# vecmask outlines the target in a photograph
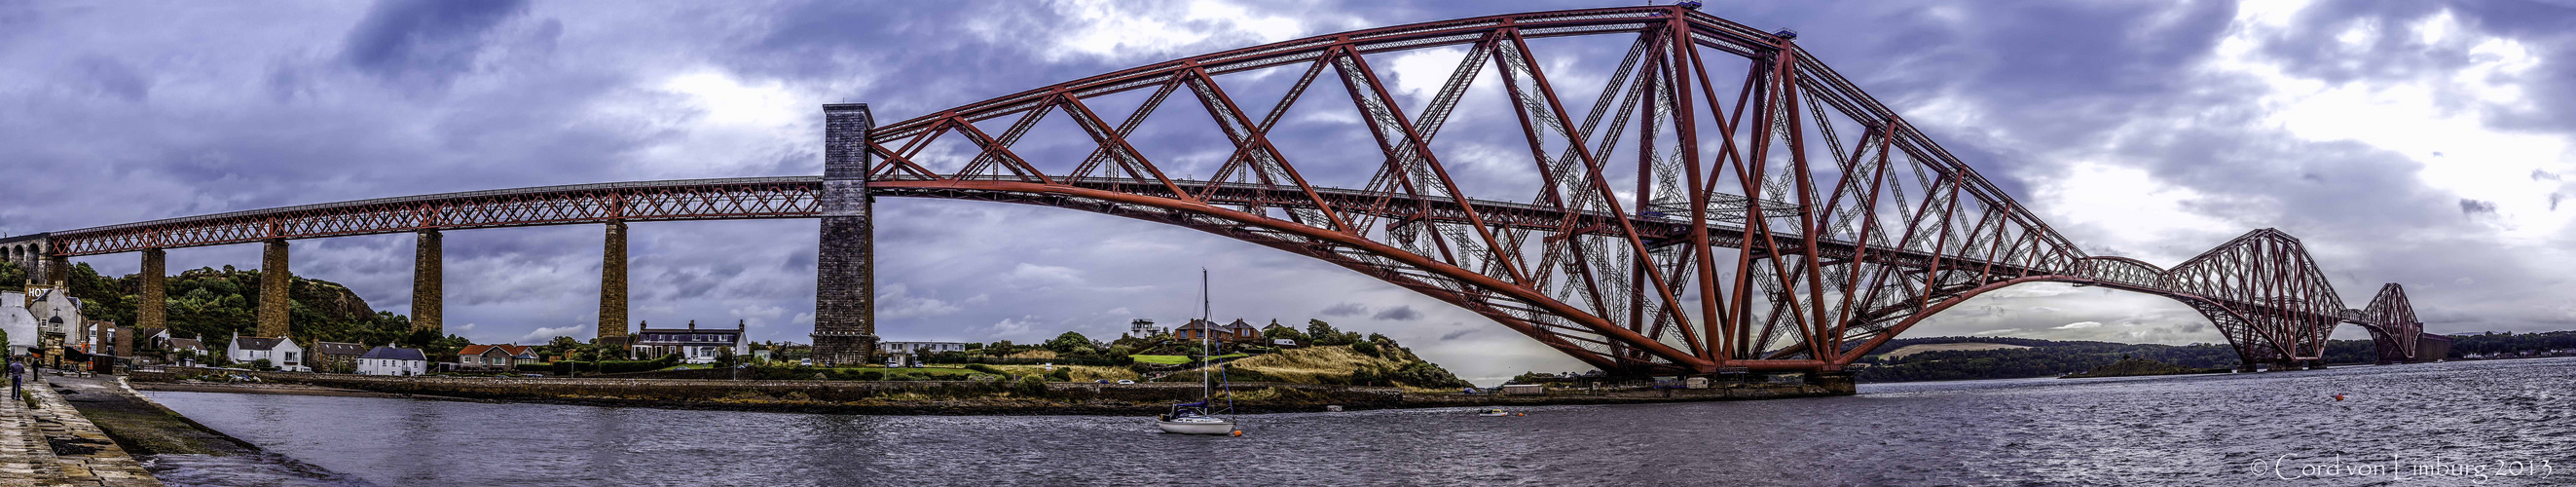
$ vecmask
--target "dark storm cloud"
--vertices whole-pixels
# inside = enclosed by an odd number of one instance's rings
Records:
[[[371,7],[366,16],[347,36],[341,58],[352,67],[378,77],[423,83],[435,88],[443,87],[456,77],[473,69],[477,56],[483,52],[485,34],[500,23],[527,11],[525,0],[380,0]]]

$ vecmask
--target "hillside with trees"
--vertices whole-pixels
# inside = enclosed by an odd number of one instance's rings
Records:
[[[372,345],[396,344],[426,348],[431,354],[450,353],[471,343],[462,337],[413,330],[407,316],[373,310],[364,299],[341,284],[323,280],[293,277],[289,289],[290,337],[307,348],[317,341],[348,342]],[[186,270],[165,280],[165,318],[173,337],[206,339],[208,347],[219,348],[235,334],[256,335],[261,271],[227,267]],[[85,262],[71,267],[68,282],[73,296],[83,300],[85,317],[132,327],[139,307],[140,275],[110,277],[101,275]]]
[[[2085,372],[2128,358],[2160,362],[2186,368],[2235,368],[2240,360],[2230,346],[2219,344],[2165,345],[1995,337],[1931,337],[1891,340],[1874,351],[1883,353],[1914,344],[1979,342],[2026,346],[2031,348],[1957,351],[1929,351],[1896,358],[1870,354],[1856,363],[1866,365],[1855,370],[1856,379],[1863,382],[1888,382],[2052,377]],[[2325,358],[2331,364],[2366,364],[2376,362],[2376,346],[2369,340],[2330,340]]]

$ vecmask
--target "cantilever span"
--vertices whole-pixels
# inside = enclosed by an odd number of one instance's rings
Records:
[[[1984,292],[2025,282],[2065,282],[2161,295],[2192,306],[2220,327],[2245,362],[2295,366],[2321,362],[2325,340],[2337,323],[2360,323],[2378,340],[2384,362],[2433,358],[2402,288],[2390,283],[2367,308],[2347,309],[2298,240],[2274,229],[2255,230],[2171,268],[2084,252],[1948,151],[1795,44],[1793,32],[1768,33],[1682,7],[1632,7],[1527,13],[1442,21],[1325,35],[1169,61],[1060,83],[876,126],[863,105],[827,106],[827,176],[642,182],[457,193],[280,208],[54,232],[46,235],[52,257],[376,233],[657,220],[866,217],[865,196],[963,199],[1061,207],[1183,226],[1324,260],[1471,310],[1582,361],[1621,371],[1839,370],[1923,319]],[[1382,70],[1389,55],[1456,54],[1450,77],[1423,97],[1389,87]],[[1579,77],[1547,71],[1588,65],[1548,59],[1555,40],[1580,38],[1625,46],[1625,55]],[[1182,132],[1213,134],[1215,158],[1165,146]],[[1359,147],[1328,157],[1303,156],[1335,141]],[[864,221],[855,235],[827,227],[825,241],[866,240]],[[1594,79],[1599,90],[1576,92],[1560,82]],[[1066,140],[1036,142],[1046,126],[1065,131]],[[1291,110],[1342,114],[1289,117]]]

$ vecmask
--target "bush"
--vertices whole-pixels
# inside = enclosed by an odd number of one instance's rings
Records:
[[[988,365],[977,363],[965,365],[961,368],[978,372],[997,375],[1009,375],[1004,372]]]
[[[648,361],[603,361],[575,364],[571,366],[573,370],[584,370],[599,373],[620,373],[652,371],[670,367],[678,364],[680,360],[678,355],[674,354]],[[571,370],[564,370],[568,374]]]
[[[1375,342],[1371,341],[1359,341],[1350,345],[1351,349],[1355,352],[1368,356],[1375,357],[1379,356],[1379,348]]]
[[[528,362],[514,364],[514,369],[520,372],[533,373],[540,373],[553,372],[558,370],[556,364],[552,363]]]
[[[1408,363],[1387,376],[1389,380],[1416,387],[1437,388],[1466,387],[1471,384],[1458,378],[1452,373],[1435,364],[1419,361]]]
[[[1024,395],[1033,396],[1043,396],[1047,395],[1048,390],[1046,386],[1046,381],[1042,378],[1034,376],[1022,377],[1012,392]]]
[[[1071,369],[1068,367],[1058,367],[1046,377],[1052,380],[1062,382],[1068,382],[1072,380],[1070,373]]]

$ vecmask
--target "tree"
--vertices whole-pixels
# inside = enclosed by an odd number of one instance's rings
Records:
[[[1086,337],[1076,332],[1068,331],[1051,340],[1045,342],[1044,347],[1059,353],[1072,353],[1078,350],[1095,350],[1094,344]]]
[[[0,289],[13,290],[21,290],[27,278],[26,270],[12,262],[0,261]]]
[[[1306,334],[1314,339],[1319,341],[1334,337],[1338,337],[1341,333],[1328,323],[1318,319],[1310,319],[1309,323],[1306,330]],[[1326,345],[1323,343],[1316,343],[1316,345]]]
[[[1284,339],[1293,340],[1302,344],[1311,344],[1311,337],[1307,334],[1286,326],[1277,326],[1264,329],[1264,339],[1275,340]]]
[[[261,370],[263,371],[272,369],[272,362],[266,358],[262,358],[251,361],[251,366],[256,370]]]
[[[1014,344],[1007,340],[999,340],[992,343],[984,348],[985,353],[989,355],[998,356],[1008,355],[1014,353]]]
[[[714,362],[714,366],[722,368],[728,368],[736,365],[738,359],[734,353],[732,347],[719,347],[717,356]]]
[[[579,340],[566,336],[558,336],[551,339],[545,347],[555,352],[559,353],[579,347],[583,345]]]

